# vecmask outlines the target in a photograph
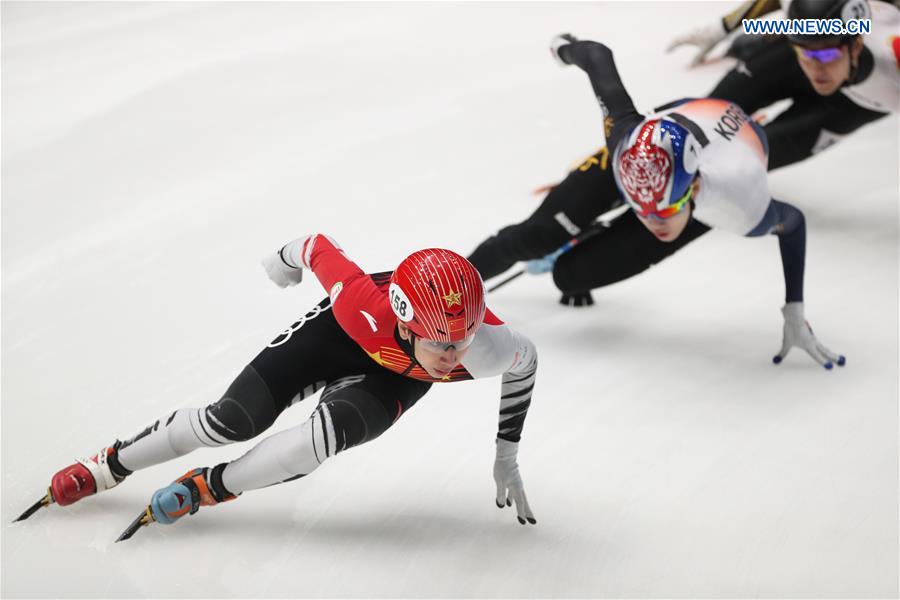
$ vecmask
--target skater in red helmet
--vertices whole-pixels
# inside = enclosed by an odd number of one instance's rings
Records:
[[[394,425],[434,384],[503,375],[494,471],[497,507],[515,505],[519,523],[536,523],[526,497],[517,462],[518,445],[534,388],[537,360],[534,344],[486,309],[482,279],[466,258],[446,249],[424,249],[410,255],[392,272],[366,274],[328,237],[317,233],[290,242],[264,260],[265,271],[279,287],[300,284],[304,270],[313,272],[329,296],[271,341],[239,374],[220,400],[204,407],[183,408],[163,417],[129,440],[112,444],[93,457],[79,461],[53,476],[48,494],[19,519],[50,503],[65,505],[117,485],[132,472],[181,456],[198,448],[222,446],[260,436],[286,408],[321,391],[317,407],[302,425],[267,437],[240,458],[191,471],[154,493],[146,510],[119,539],[128,539],[140,526],[153,522],[168,524],[203,507],[234,499],[243,492],[306,477],[332,456],[372,440]]]

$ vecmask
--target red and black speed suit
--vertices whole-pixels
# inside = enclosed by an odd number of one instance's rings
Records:
[[[312,235],[287,244],[280,253],[287,263],[313,272],[330,295],[275,338],[245,367],[218,402],[202,408],[183,408],[158,421],[119,448],[117,467],[129,472],[179,456],[201,446],[216,446],[253,438],[269,428],[285,408],[324,388],[319,404],[305,424],[268,437],[236,461],[214,467],[210,483],[220,491],[234,494],[306,475],[332,455],[375,438],[388,429],[428,391],[432,383],[502,375],[498,438],[518,442],[531,397],[536,373],[536,352],[533,343],[488,312],[461,364],[441,380],[433,379],[415,360],[409,343],[398,337],[397,320],[388,303],[389,273],[366,274],[325,235]]]

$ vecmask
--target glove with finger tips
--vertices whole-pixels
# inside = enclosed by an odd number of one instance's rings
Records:
[[[567,66],[570,64],[560,55],[560,48],[561,48],[579,40],[572,35],[573,34],[565,33],[556,36],[551,40],[550,51],[554,59],[562,66]]]
[[[794,346],[806,351],[809,355],[826,369],[831,370],[835,363],[839,366],[843,366],[847,363],[844,356],[833,352],[820,343],[814,334],[812,329],[804,317],[804,308],[802,302],[789,302],[781,309],[784,316],[783,341],[782,347],[778,354],[772,358],[775,364],[780,364]]]
[[[302,281],[302,277],[303,269],[294,267],[286,263],[282,255],[282,250],[266,256],[261,262],[269,278],[277,285],[282,288],[297,285]]]
[[[496,488],[495,504],[500,508],[515,504],[519,523],[523,525],[527,523],[536,524],[536,520],[529,506],[516,458],[517,454],[518,444],[501,439],[497,439],[497,449],[493,472]]]

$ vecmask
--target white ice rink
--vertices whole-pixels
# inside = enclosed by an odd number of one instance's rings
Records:
[[[546,50],[551,35],[564,31],[606,42],[615,52],[623,79],[641,110],[679,97],[704,95],[731,65],[724,62],[688,71],[691,52],[663,53],[671,36],[724,15],[735,3],[332,3],[4,3],[2,17],[2,597],[896,597],[898,593],[898,127],[896,115],[882,120],[814,159],[771,175],[772,194],[805,210],[808,226],[806,314],[822,342],[847,356],[848,366],[828,373],[797,350],[778,368],[770,360],[781,344],[783,285],[777,241],[713,233],[635,279],[595,292],[596,306],[580,310],[560,307],[550,278],[523,278],[489,297],[492,310],[536,341],[542,364],[518,459],[539,525],[527,528],[494,506],[491,471],[499,392],[498,379],[437,386],[383,438],[335,458],[307,479],[254,492],[168,527],[147,527],[126,543],[112,543],[159,488],[189,469],[238,457],[253,443],[205,451],[137,473],[116,490],[67,508],[51,507],[16,525],[10,521],[43,494],[53,472],[119,438],[129,437],[176,408],[212,403],[263,345],[325,294],[313,277],[289,291],[270,284],[258,260],[305,232],[328,232],[368,271],[387,270],[420,246],[445,246],[467,254],[488,234],[529,214],[540,203],[530,190],[562,178],[571,164],[600,146],[601,117],[585,74],[556,66]],[[310,399],[284,414],[271,432],[301,423],[316,403]]]

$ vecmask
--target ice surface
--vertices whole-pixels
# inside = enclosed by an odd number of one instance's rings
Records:
[[[315,230],[330,233],[367,271],[386,270],[418,247],[439,245],[467,253],[490,232],[526,216],[539,202],[529,190],[562,178],[571,164],[597,148],[602,122],[585,75],[552,62],[546,43],[561,30],[604,41],[615,50],[622,75],[640,109],[707,91],[729,66],[725,62],[688,71],[689,52],[663,53],[670,36],[724,14],[733,4],[580,3],[266,3],[2,3],[2,595],[29,597],[473,597],[896,597],[898,593],[898,146],[896,117],[885,118],[817,158],[771,176],[772,193],[803,208],[808,218],[807,315],[823,343],[848,356],[848,367],[828,373],[796,351],[778,368],[770,360],[780,345],[783,284],[776,241],[713,233],[640,277],[598,292],[593,309],[566,309],[548,278],[522,278],[489,298],[494,311],[534,339],[542,360],[519,460],[538,525],[528,529],[494,506],[491,474],[499,385],[496,380],[439,386],[380,440],[336,458],[308,479],[259,491],[170,527],[146,528],[127,544],[112,543],[157,489],[191,467],[238,457],[249,445],[203,451],[138,473],[113,492],[12,525],[11,521],[41,494],[53,472],[117,437],[128,437],[175,408],[210,403],[268,340],[325,294],[313,280],[286,292],[269,283],[257,260],[287,240]],[[274,431],[302,422],[315,402],[307,401],[282,415]]]

